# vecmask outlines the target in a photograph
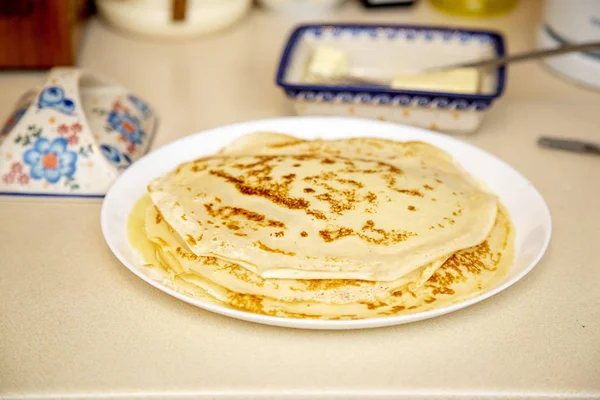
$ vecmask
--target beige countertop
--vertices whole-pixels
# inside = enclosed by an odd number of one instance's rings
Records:
[[[600,158],[539,149],[534,142],[541,133],[600,141],[600,93],[584,90],[557,78],[536,63],[511,66],[506,95],[494,106],[477,135],[462,138],[506,160],[536,184],[550,206],[554,229],[551,247],[537,268],[516,285],[486,301],[440,318],[391,328],[340,332],[290,330],[247,323],[208,313],[166,295],[137,278],[117,261],[105,244],[99,227],[100,201],[31,200],[20,198],[3,198],[0,205],[0,397],[15,398],[141,398],[144,393],[153,398],[298,398],[344,398],[453,399],[509,398],[600,399],[600,266],[595,252],[600,244]],[[92,20],[79,64],[110,76],[149,100],[160,113],[161,122],[154,148],[193,132],[233,122],[291,114],[291,106],[273,83],[279,53],[293,23],[258,10],[236,27],[221,34],[177,44],[160,44],[123,37]],[[487,20],[462,20],[437,14],[423,1],[416,9],[366,13],[358,5],[348,4],[334,20],[448,24],[496,28],[507,35],[509,51],[531,48],[540,13],[539,2],[522,0],[518,9],[508,16]],[[41,83],[42,73],[0,73],[0,114],[7,114],[13,101],[28,87]]]

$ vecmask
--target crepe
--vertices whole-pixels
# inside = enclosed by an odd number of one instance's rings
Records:
[[[198,257],[186,249],[186,245],[162,219],[156,224],[157,211],[148,196],[139,201],[129,219],[129,239],[141,253],[146,265],[161,271],[165,283],[182,292],[215,303],[247,311],[269,315],[300,318],[331,319],[356,319],[413,313],[441,307],[468,299],[484,291],[498,279],[504,276],[512,262],[514,232],[505,211],[501,209],[493,228],[487,238],[478,245],[455,253],[438,268],[430,269],[426,280],[400,283],[388,292],[381,289],[390,283],[347,280],[336,281],[320,280],[263,280],[237,265],[224,262],[213,257]],[[370,288],[377,295],[343,299],[339,294],[346,290],[352,295],[358,293],[370,293]],[[294,293],[291,297],[281,296],[277,298],[264,294],[283,293]],[[148,227],[156,236],[147,234]],[[352,288],[363,288],[356,291]]]
[[[193,253],[237,263],[264,278],[315,279],[355,279],[392,282],[424,265],[481,242],[487,236],[496,218],[497,197],[484,191],[445,161],[429,156],[401,157],[390,163],[373,159],[307,154],[241,155],[207,157],[184,164],[171,173],[152,182],[148,187],[153,202],[165,219],[186,241]]]
[[[147,266],[158,272],[166,285],[207,302],[267,315],[300,318],[329,319],[359,319],[419,312],[466,300],[486,290],[505,275],[512,262],[514,234],[508,215],[494,195],[459,166],[449,154],[429,144],[369,138],[355,138],[332,140],[304,140],[272,131],[241,136],[214,155],[182,164],[176,170],[150,182],[147,194],[135,205],[128,222],[129,240]]]
[[[235,292],[273,298],[277,300],[290,301],[312,301],[336,304],[379,301],[389,297],[394,292],[410,284],[415,289],[421,286],[442,265],[446,258],[434,261],[397,280],[389,282],[380,282],[357,280],[307,280],[285,279],[265,279],[237,264],[214,257],[204,257],[195,255],[177,233],[168,224],[148,198],[144,223],[145,233],[148,239],[153,242],[157,252],[156,256],[171,274],[193,273]]]

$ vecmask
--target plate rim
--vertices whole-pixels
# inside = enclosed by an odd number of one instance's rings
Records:
[[[350,330],[394,326],[429,319],[463,309],[487,299],[505,290],[519,281],[537,265],[547,252],[552,236],[552,217],[547,203],[535,185],[521,173],[502,159],[472,144],[451,136],[414,126],[354,117],[302,116],[304,117],[286,117],[259,119],[235,123],[199,131],[167,143],[140,158],[118,177],[107,192],[101,206],[101,230],[106,243],[113,254],[123,265],[137,276],[157,289],[187,303],[210,312],[245,321],[280,327],[319,330]],[[475,151],[488,157],[519,176],[526,182],[541,205],[546,227],[543,243],[539,252],[521,272],[494,288],[469,299],[440,308],[411,314],[351,320],[322,320],[280,317],[260,314],[239,310],[223,305],[213,304],[177,291],[145,274],[143,268],[132,265],[118,249],[116,241],[110,232],[109,217],[111,203],[120,195],[116,192],[119,182],[126,181],[129,175],[133,174],[141,162],[168,152],[170,148],[179,146],[189,141],[193,142],[204,136],[223,130],[234,130],[257,125],[297,122],[303,124],[325,121],[329,124],[350,122],[397,129],[401,131],[412,131],[418,135],[425,135],[423,141],[428,142],[426,137],[433,137],[437,141],[457,144],[470,151]],[[376,129],[373,136],[377,137]]]

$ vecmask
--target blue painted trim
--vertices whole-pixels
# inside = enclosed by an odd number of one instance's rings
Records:
[[[364,93],[374,96],[382,94],[432,97],[446,97],[452,100],[463,100],[482,101],[489,104],[495,99],[501,96],[505,89],[506,75],[506,66],[498,67],[497,76],[497,86],[494,94],[462,94],[438,92],[414,91],[362,86],[333,86],[305,84],[294,84],[286,83],[285,77],[291,56],[302,35],[309,30],[328,28],[341,30],[350,29],[373,31],[380,29],[412,30],[422,32],[434,31],[452,33],[462,33],[472,35],[481,35],[488,36],[494,45],[496,56],[500,57],[505,55],[505,49],[503,37],[500,33],[492,31],[458,29],[452,28],[432,26],[398,25],[354,24],[307,24],[299,26],[292,32],[284,49],[276,76],[276,84],[286,91],[296,91],[331,92],[337,94],[344,92],[355,94]]]

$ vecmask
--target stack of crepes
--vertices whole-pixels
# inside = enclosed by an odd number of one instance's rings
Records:
[[[214,155],[188,162],[148,184],[148,194],[138,202],[129,220],[129,240],[140,252],[146,264],[162,271],[166,283],[187,294],[255,313],[296,318],[355,319],[411,313],[448,305],[478,295],[506,273],[512,262],[513,230],[508,217],[496,198],[457,165],[449,154],[429,144],[368,138],[329,140],[302,140],[278,133],[254,133],[238,139]]]

